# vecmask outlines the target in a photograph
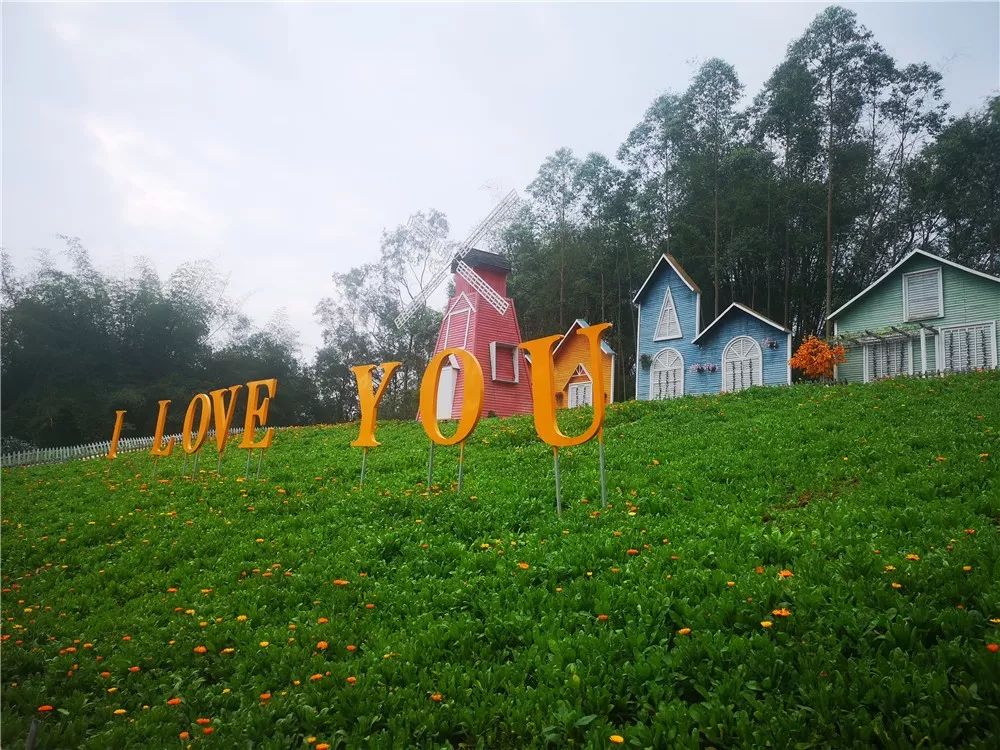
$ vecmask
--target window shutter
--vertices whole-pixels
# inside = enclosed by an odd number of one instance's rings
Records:
[[[932,269],[924,272],[908,274],[904,277],[906,281],[905,286],[907,313],[907,321],[919,320],[937,317],[941,316],[940,269]]]

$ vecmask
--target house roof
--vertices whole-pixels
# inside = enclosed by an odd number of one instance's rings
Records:
[[[497,269],[509,273],[512,269],[510,262],[504,257],[498,254],[473,248],[468,251],[460,260],[464,261],[468,265],[473,268],[486,267]],[[452,259],[451,268],[453,274],[456,270],[459,260],[459,258]]]
[[[918,249],[909,253],[874,282],[830,314],[830,319],[834,318],[889,277],[893,273],[915,256],[919,255],[945,264],[955,268],[992,281],[1000,283],[1000,278],[984,273],[922,250]]]
[[[734,308],[736,308],[781,331],[787,334],[791,332],[789,329],[762,315],[747,306],[734,302],[704,329],[696,336],[692,339],[692,343],[695,343],[707,333]]]
[[[589,326],[589,323],[584,319],[577,318],[573,323],[556,346],[552,353],[553,358],[575,328],[580,328]],[[616,356],[614,351],[602,338],[601,343],[601,347],[604,352],[612,356]]]
[[[650,281],[657,272],[663,262],[667,263],[677,274],[689,289],[699,295],[701,294],[700,288],[687,273],[677,259],[669,254],[662,254],[661,256],[633,298],[633,303],[636,303]]]
[[[560,340],[552,352],[553,361],[559,349],[568,338],[575,328],[580,327],[586,327],[590,324],[584,319],[577,318]],[[614,351],[602,338],[601,345],[602,351],[612,357],[616,356]],[[524,357],[531,364],[531,356],[525,352]]]

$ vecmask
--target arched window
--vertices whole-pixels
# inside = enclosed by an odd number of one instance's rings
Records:
[[[762,355],[760,346],[755,340],[747,336],[739,336],[730,341],[724,350],[722,358],[722,390],[726,392],[739,391],[754,386],[759,386],[763,384],[762,370]]]
[[[676,349],[666,348],[657,353],[653,359],[650,372],[650,399],[655,400],[678,397],[684,395],[684,364],[682,355]]]

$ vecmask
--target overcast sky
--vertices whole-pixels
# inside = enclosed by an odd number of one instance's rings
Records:
[[[313,307],[331,291],[330,274],[376,258],[382,231],[399,224],[415,211],[433,206],[448,214],[455,238],[464,234],[506,189],[526,187],[544,158],[560,146],[612,155],[654,97],[666,90],[683,91],[698,63],[716,55],[734,64],[751,98],[824,3],[699,4],[341,5],[188,4],[22,5],[3,4],[3,243],[20,271],[30,268],[38,248],[59,248],[56,234],[78,235],[104,270],[120,273],[137,254],[152,258],[163,275],[183,261],[206,258],[231,276],[231,289],[259,322],[284,307],[308,356],[321,339]],[[1000,19],[997,2],[848,4],[899,64],[926,61],[941,71],[954,114],[979,107],[998,90]]]

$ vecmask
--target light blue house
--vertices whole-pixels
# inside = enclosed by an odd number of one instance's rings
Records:
[[[632,300],[638,309],[636,399],[643,400],[670,398],[685,395],[739,391],[752,386],[791,384],[791,331],[740,303],[733,303],[716,319],[703,328],[701,318],[701,291],[675,258],[664,253]]]

